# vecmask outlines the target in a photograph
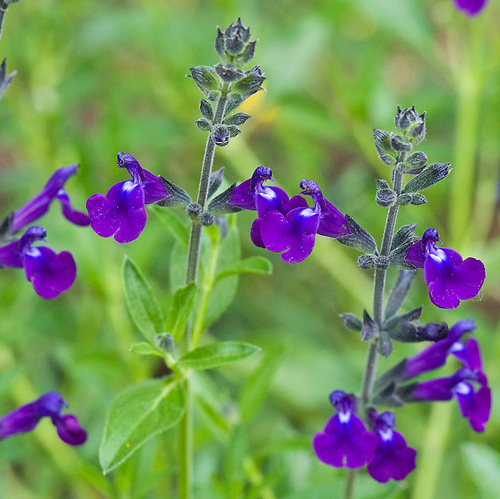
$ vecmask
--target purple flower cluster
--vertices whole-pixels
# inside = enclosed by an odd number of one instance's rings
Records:
[[[70,165],[59,169],[52,175],[41,192],[12,214],[6,223],[6,232],[3,237],[10,242],[0,246],[0,265],[5,267],[24,268],[27,280],[31,282],[36,292],[42,297],[48,299],[54,298],[71,287],[76,277],[76,265],[71,254],[67,250],[57,254],[50,248],[43,246],[32,246],[36,241],[45,241],[46,230],[39,226],[32,226],[26,229],[21,237],[16,237],[15,233],[23,229],[46,213],[55,198],[61,203],[63,216],[72,223],[81,226],[87,226],[90,222],[87,215],[73,208],[68,195],[63,186],[70,176],[75,175],[79,165]]]
[[[119,152],[117,158],[118,168],[126,168],[132,179],[115,183],[104,195],[100,193],[93,194],[87,201],[86,206],[89,214],[91,227],[100,237],[108,237],[113,236],[118,243],[125,243],[135,240],[145,228],[147,217],[145,205],[155,203],[162,199],[166,198],[168,194],[161,179],[141,167],[137,160],[130,154]]]
[[[400,388],[399,392],[402,399],[407,402],[416,401],[446,401],[455,397],[459,406],[462,417],[467,418],[473,430],[477,432],[484,431],[485,425],[489,419],[491,408],[491,391],[488,385],[487,377],[482,368],[482,362],[478,342],[473,338],[469,338],[463,343],[462,335],[472,332],[475,328],[473,320],[461,320],[451,328],[447,337],[431,345],[415,356],[406,360],[403,380],[408,380],[444,365],[449,354],[454,356],[464,365],[454,375],[411,384]]]
[[[484,9],[486,5],[488,0],[454,0],[455,5],[459,10],[463,12],[469,16],[473,16],[477,15]]]
[[[62,414],[61,410],[68,405],[59,393],[53,391],[45,394],[36,400],[25,405],[21,406],[0,418],[0,440],[16,434],[29,432],[34,429],[43,417],[50,417],[56,429],[58,436],[66,443],[73,446],[84,444],[87,438],[87,433],[80,425],[77,418],[72,414]]]
[[[338,467],[359,468],[368,463],[367,471],[376,480],[380,482],[387,482],[391,477],[395,480],[403,480],[415,467],[416,450],[408,447],[404,438],[400,433],[393,430],[395,426],[395,419],[394,414],[387,412],[380,414],[372,408],[369,412],[369,421],[373,432],[366,429],[363,421],[356,414],[356,402],[353,396],[342,391],[338,390],[330,393],[330,400],[337,412],[327,423],[324,430],[317,433],[313,440],[313,448],[318,458],[327,465]]]
[[[286,192],[278,187],[264,186],[265,180],[272,180],[272,172],[270,168],[260,166],[254,172],[251,178],[238,185],[234,190],[229,203],[241,209],[256,210],[258,218],[253,222],[251,230],[251,239],[256,246],[280,253],[283,260],[288,263],[298,263],[308,257],[314,247],[316,234],[334,238],[350,234],[347,224],[347,219],[337,208],[324,198],[318,185],[314,181],[302,180],[300,186],[302,190],[301,194],[311,196],[314,206],[310,207],[304,197],[297,195],[290,198]]]
[[[410,247],[406,256],[406,260],[416,267],[423,268],[425,281],[428,286],[430,299],[437,307],[448,309],[457,308],[461,301],[477,296],[485,280],[485,269],[483,263],[479,260],[472,258],[463,259],[459,253],[449,248],[436,248],[436,243],[440,241],[438,233],[435,229],[430,228],[425,231],[421,240],[416,242]]]

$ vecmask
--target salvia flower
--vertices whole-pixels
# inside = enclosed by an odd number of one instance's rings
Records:
[[[367,471],[372,477],[379,482],[386,482],[391,478],[395,480],[403,480],[409,473],[415,469],[415,460],[417,452],[412,448],[408,447],[405,439],[402,434],[394,430],[395,424],[395,417],[393,413],[387,412],[380,414],[373,408],[369,413],[369,418],[370,425],[377,437],[377,444],[374,457],[368,462]]]
[[[471,332],[476,328],[473,320],[461,320],[451,327],[446,337],[433,343],[416,355],[406,360],[404,375],[404,379],[410,379],[428,371],[436,369],[444,365],[449,354],[463,349],[461,338],[463,335]]]
[[[463,12],[469,16],[474,16],[479,14],[483,10],[487,3],[487,0],[454,0],[455,5],[459,10]]]
[[[44,215],[48,210],[53,200],[56,199],[61,203],[63,216],[75,225],[85,226],[90,223],[88,216],[80,211],[74,209],[71,204],[69,197],[63,186],[69,178],[77,172],[78,165],[73,165],[67,166],[57,169],[49,179],[42,191],[20,208],[13,213],[12,223],[9,229],[9,233],[14,233],[22,229]]]
[[[86,441],[87,435],[86,431],[81,427],[76,416],[69,414],[62,414],[61,411],[67,404],[61,395],[54,391],[50,391],[34,401],[19,407],[0,418],[0,440],[16,434],[32,431],[43,417],[50,417],[61,440],[70,445],[81,445]]]
[[[432,303],[441,308],[450,309],[458,307],[460,301],[475,297],[479,292],[485,279],[485,269],[483,263],[479,260],[472,258],[463,259],[459,253],[449,248],[436,247],[436,243],[440,241],[438,233],[435,229],[430,228],[425,231],[421,240],[411,245],[405,258],[409,263],[424,270],[424,278],[429,290],[429,296]]]
[[[55,298],[72,286],[76,276],[76,265],[71,253],[65,251],[57,253],[45,246],[32,246],[36,241],[44,241],[46,230],[39,226],[32,226],[26,230],[22,237],[0,247],[0,266],[16,268],[24,268],[27,280],[31,282],[37,294],[46,299]]]
[[[167,197],[168,194],[160,178],[142,168],[132,155],[119,152],[117,158],[118,168],[126,168],[133,179],[115,183],[107,192],[105,196],[100,193],[93,194],[87,201],[86,205],[90,218],[90,224],[93,230],[101,237],[108,237],[113,236],[117,242],[122,243],[133,241],[140,235],[146,224],[147,217],[145,205],[155,203]]]
[[[317,433],[313,439],[313,448],[319,460],[328,465],[336,467],[341,467],[345,466],[352,469],[362,467],[373,459],[377,443],[377,438],[373,433],[366,429],[364,423],[355,413],[356,406],[354,396],[338,390],[330,393],[330,401],[337,411],[336,415],[329,419],[324,430]]]
[[[263,187],[263,182],[272,178],[270,168],[258,167],[250,179],[237,186],[230,201],[231,204],[244,209],[257,209],[258,218],[252,224],[251,235],[252,241],[258,246],[268,249],[269,251],[282,253],[281,258],[288,263],[296,263],[304,260],[311,253],[315,243],[316,234],[336,238],[350,233],[345,216],[324,198],[318,185],[313,181],[304,180],[301,182],[302,194],[311,196],[315,205],[311,208],[302,196],[293,196],[290,200],[285,191],[275,187]]]
[[[481,357],[477,341],[473,338],[468,338],[464,343],[460,338],[465,334],[471,332],[475,327],[472,320],[465,320],[457,323],[450,330],[448,337],[433,344],[416,356],[406,360],[403,379],[408,379],[437,368],[444,364],[448,354],[455,356],[464,366],[452,376],[434,379],[400,387],[398,393],[404,401],[445,401],[455,397],[459,405],[462,416],[468,419],[474,431],[480,432],[484,431],[484,426],[489,419],[491,408],[491,393],[486,375],[483,371]]]

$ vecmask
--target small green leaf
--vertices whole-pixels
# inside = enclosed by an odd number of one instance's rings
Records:
[[[245,273],[251,273],[265,275],[270,275],[272,272],[272,264],[266,257],[254,256],[242,260],[219,273],[216,277],[215,283],[227,277],[228,277]]]
[[[138,449],[151,437],[164,431],[178,423],[184,411],[185,403],[184,394],[179,384],[169,379],[154,379],[131,385],[117,395],[112,403],[108,413],[104,433],[99,452],[100,463],[104,473],[111,471],[126,460],[134,452]]]
[[[166,328],[172,335],[174,342],[179,341],[183,335],[190,315],[193,309],[195,301],[197,288],[195,282],[191,282],[186,286],[177,290],[173,297],[167,320]]]
[[[162,354],[155,349],[150,343],[146,342],[139,342],[132,344],[130,347],[130,351],[139,355],[154,355],[162,357]]]
[[[189,238],[189,227],[186,222],[187,221],[181,219],[177,212],[172,209],[167,209],[154,205],[148,205],[149,209],[153,212],[160,222],[168,231],[173,238],[181,245],[184,250],[187,250]]]
[[[128,310],[133,321],[138,329],[149,342],[154,343],[154,337],[156,333],[163,330],[164,322],[164,318],[162,312],[150,286],[142,272],[137,265],[129,256],[125,256],[122,268],[122,277],[125,293],[125,297]]]
[[[247,357],[261,350],[260,347],[247,343],[241,342],[225,341],[227,342],[220,342],[196,348],[179,359],[178,365],[183,367],[195,369],[209,369],[221,366]]]

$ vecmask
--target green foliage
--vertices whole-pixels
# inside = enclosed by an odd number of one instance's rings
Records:
[[[172,379],[156,379],[145,381],[129,386],[117,395],[110,407],[99,452],[99,460],[104,473],[107,473],[118,466],[140,448],[147,440],[177,424],[183,413],[185,402],[184,396],[181,386]]]
[[[122,271],[122,276],[128,310],[135,325],[147,340],[152,343],[154,342],[154,336],[163,330],[164,318],[158,303],[145,277],[137,265],[130,257],[126,256],[123,262]]]
[[[179,341],[182,337],[185,331],[186,326],[194,306],[197,288],[196,283],[192,282],[186,286],[178,289],[173,296],[171,307],[167,319],[166,330],[171,333],[175,342]]]
[[[235,342],[225,341],[199,347],[189,352],[179,359],[178,364],[181,367],[195,369],[210,369],[232,363],[238,360],[243,359],[252,355],[261,349],[257,346],[242,342]]]

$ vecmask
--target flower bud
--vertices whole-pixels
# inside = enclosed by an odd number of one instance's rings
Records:
[[[253,58],[255,50],[255,41],[250,42],[250,30],[242,25],[240,17],[237,22],[232,24],[222,32],[219,28],[215,42],[215,49],[223,64],[230,64],[239,68],[243,67],[246,64]]]
[[[416,111],[415,107],[402,109],[398,105],[398,109],[395,118],[395,127],[402,132],[404,137],[413,145],[419,144],[425,138],[425,112],[420,115]]]
[[[221,86],[221,82],[219,77],[217,73],[213,67],[207,66],[198,66],[190,68],[191,74],[185,76],[192,78],[203,93],[207,96],[211,93],[210,92],[219,90]]]
[[[197,218],[201,214],[202,210],[202,208],[200,204],[196,202],[191,202],[186,208],[186,213],[189,218],[193,220]]]
[[[385,207],[389,207],[395,204],[397,200],[397,195],[395,191],[391,189],[386,181],[382,180],[377,180],[377,184],[376,201],[379,206]]]
[[[206,212],[202,212],[199,218],[201,225],[206,227],[211,226],[214,222],[214,216],[210,213]]]
[[[230,137],[230,132],[227,126],[221,124],[217,124],[212,127],[211,135],[216,144],[217,145],[222,147],[228,145]]]
[[[412,169],[419,168],[420,168],[426,165],[427,161],[427,157],[425,153],[421,151],[415,151],[409,156],[408,156],[404,162],[407,167]]]
[[[383,130],[375,129],[373,131],[374,140],[377,153],[379,157],[383,163],[389,166],[393,166],[397,163],[396,156],[397,156],[392,148],[391,143],[390,137],[389,133]]]

